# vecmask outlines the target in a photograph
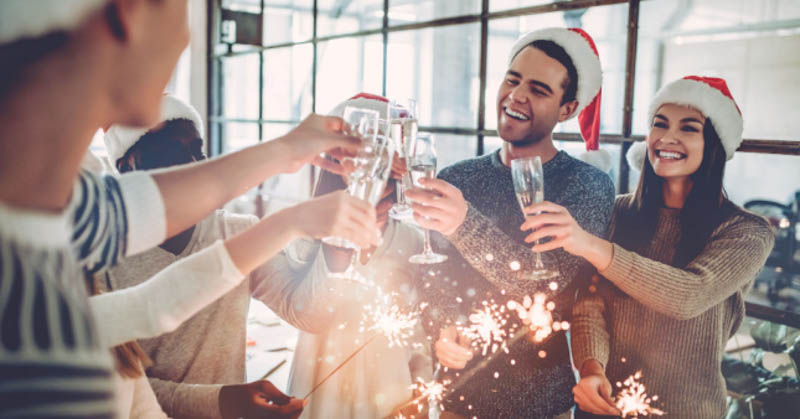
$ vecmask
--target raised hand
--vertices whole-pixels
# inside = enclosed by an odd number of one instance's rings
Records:
[[[520,227],[521,231],[534,230],[525,239],[525,243],[538,243],[539,239],[550,237],[551,241],[534,245],[531,249],[536,252],[542,252],[560,248],[569,253],[584,258],[599,270],[602,271],[610,265],[613,255],[613,245],[609,242],[593,235],[582,228],[565,207],[547,201],[525,207],[526,220]]]
[[[414,211],[415,221],[424,228],[438,231],[447,236],[453,234],[464,221],[467,215],[468,205],[459,189],[445,181],[440,179],[420,179],[420,184],[425,188],[416,188],[406,191],[406,196],[411,202],[411,206]]]
[[[305,165],[310,163],[336,174],[345,174],[345,169],[336,161],[341,161],[344,156],[351,155],[356,152],[361,143],[359,139],[342,134],[344,123],[341,118],[311,114],[301,123],[285,135],[275,140],[281,147],[281,151],[289,163],[288,172],[295,172]],[[331,160],[320,156],[321,153],[326,153],[336,160]]]
[[[375,208],[366,201],[350,196],[347,192],[342,190],[321,196],[297,205],[290,210],[293,225],[303,235],[317,239],[329,236],[336,236],[349,240],[363,248],[368,248],[374,245],[378,245],[380,240],[380,233],[377,227]]]

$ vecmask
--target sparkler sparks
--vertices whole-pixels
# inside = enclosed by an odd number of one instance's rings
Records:
[[[469,317],[470,324],[468,326],[461,328],[461,333],[472,341],[472,346],[478,349],[482,347],[482,356],[490,352],[494,354],[499,348],[507,352],[506,339],[508,332],[505,327],[508,322],[508,314],[505,306],[498,305],[493,301],[482,301],[482,308],[475,311]]]
[[[398,296],[396,293],[384,294],[379,290],[379,295],[375,303],[366,305],[362,318],[360,332],[369,331],[375,331],[383,335],[388,339],[390,348],[395,345],[400,346],[409,346],[408,340],[413,334],[413,330],[417,323],[419,314],[417,311],[406,312],[397,304],[393,303],[393,299]]]
[[[450,382],[448,379],[442,382],[435,381],[426,382],[418,377],[415,383],[410,387],[414,392],[420,395],[414,399],[419,412],[423,411],[425,401],[431,404],[435,403],[439,406],[440,410],[444,410],[442,403],[446,387]]]
[[[651,403],[658,400],[658,396],[647,396],[645,385],[639,382],[642,376],[641,371],[637,371],[636,373],[628,377],[623,383],[617,382],[616,385],[620,390],[616,397],[615,404],[622,414],[623,418],[653,415],[664,416],[664,412],[656,408],[651,407]]]
[[[533,340],[537,343],[541,342],[549,336],[555,331],[566,330],[570,327],[567,322],[560,322],[554,321],[552,312],[555,308],[555,303],[546,301],[546,295],[539,293],[533,297],[525,296],[522,303],[511,300],[507,304],[508,309],[517,311],[519,317],[522,321],[530,330],[533,334]]]

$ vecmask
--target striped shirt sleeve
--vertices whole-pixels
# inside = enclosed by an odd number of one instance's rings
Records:
[[[86,274],[90,275],[117,264],[122,257],[130,255],[146,250],[159,244],[166,238],[166,221],[163,201],[157,186],[150,175],[145,172],[136,172],[118,177],[97,175],[83,170],[75,187],[69,208],[73,222],[73,232],[71,240]]]

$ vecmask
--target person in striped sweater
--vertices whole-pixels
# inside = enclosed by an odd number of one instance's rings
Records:
[[[0,366],[0,417],[31,418],[112,418],[114,413],[111,359],[97,332],[87,301],[88,278],[126,256],[147,250],[196,223],[224,203],[275,174],[295,171],[311,161],[337,171],[318,154],[335,149],[356,149],[359,141],[341,134],[342,120],[313,115],[281,138],[210,161],[156,173],[138,172],[116,178],[78,172],[94,131],[114,123],[147,127],[158,119],[162,92],[188,39],[187,1],[111,0],[40,0],[5,0],[0,3],[0,126]],[[256,250],[236,238],[224,246],[240,274],[256,268],[263,249]],[[365,230],[366,241],[357,233],[349,233],[355,241],[372,242],[378,231]],[[358,216],[374,223],[373,208]],[[282,223],[275,235],[293,234]]]
[[[718,418],[725,416],[726,391],[720,365],[727,340],[736,332],[745,315],[744,298],[771,250],[775,238],[766,220],[733,204],[726,196],[722,184],[726,160],[731,158],[741,142],[743,119],[723,79],[689,76],[665,85],[656,95],[649,109],[650,130],[645,142],[637,144],[628,158],[643,171],[635,193],[617,197],[611,224],[611,240],[604,240],[583,230],[563,207],[547,202],[527,208],[530,215],[542,211],[543,215],[533,216],[521,227],[534,231],[526,239],[529,243],[549,236],[552,240],[532,248],[541,252],[559,248],[589,261],[600,273],[591,286],[584,288],[573,310],[572,343],[574,365],[582,377],[572,392],[580,409],[591,414],[618,415],[624,406],[613,401],[611,382],[621,382],[639,370],[649,394],[660,396],[654,406],[671,418],[685,419]]]

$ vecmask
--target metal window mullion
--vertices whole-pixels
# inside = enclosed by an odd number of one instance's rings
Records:
[[[265,50],[281,48],[316,42],[324,42],[344,38],[362,37],[380,34],[385,30],[389,33],[463,24],[479,22],[483,17],[483,13],[478,14],[471,14],[435,19],[423,22],[417,22],[392,26],[384,27],[348,33],[334,34],[323,37],[318,37],[316,27],[316,17],[314,27],[314,34],[312,39],[301,41],[284,43],[258,47],[248,51],[232,52],[219,55],[230,56],[243,55]],[[599,6],[613,5],[627,2],[629,0],[579,0],[571,2],[561,2],[538,6],[519,8],[501,12],[487,13],[488,20],[525,16]],[[315,0],[314,15],[317,16],[317,6]]]
[[[628,11],[628,21],[627,36],[625,85],[622,130],[623,138],[630,138],[632,133],[632,123],[633,105],[635,81],[635,73],[637,54],[638,28],[639,16],[639,0],[630,0]],[[628,150],[631,146],[631,142],[624,142],[620,149],[618,181],[618,192],[621,194],[627,193],[630,179],[630,168],[627,161],[626,155]]]
[[[381,35],[382,33],[382,66],[383,70],[382,77],[382,96],[386,97],[387,95],[388,60],[388,29],[389,19],[388,15],[389,11],[389,0],[384,0],[383,5],[384,17],[383,15]]]
[[[312,15],[312,77],[311,81],[312,107],[312,113],[316,112],[317,85],[318,49],[318,0],[313,0]],[[315,180],[318,170],[315,166],[312,166],[310,171],[309,182],[311,194],[313,194]]]
[[[482,155],[484,152],[484,137],[481,133],[485,128],[486,96],[488,65],[488,22],[489,0],[482,0],[480,25],[481,24],[479,79],[479,99],[477,121],[477,125],[479,133],[477,137],[477,155]]]

